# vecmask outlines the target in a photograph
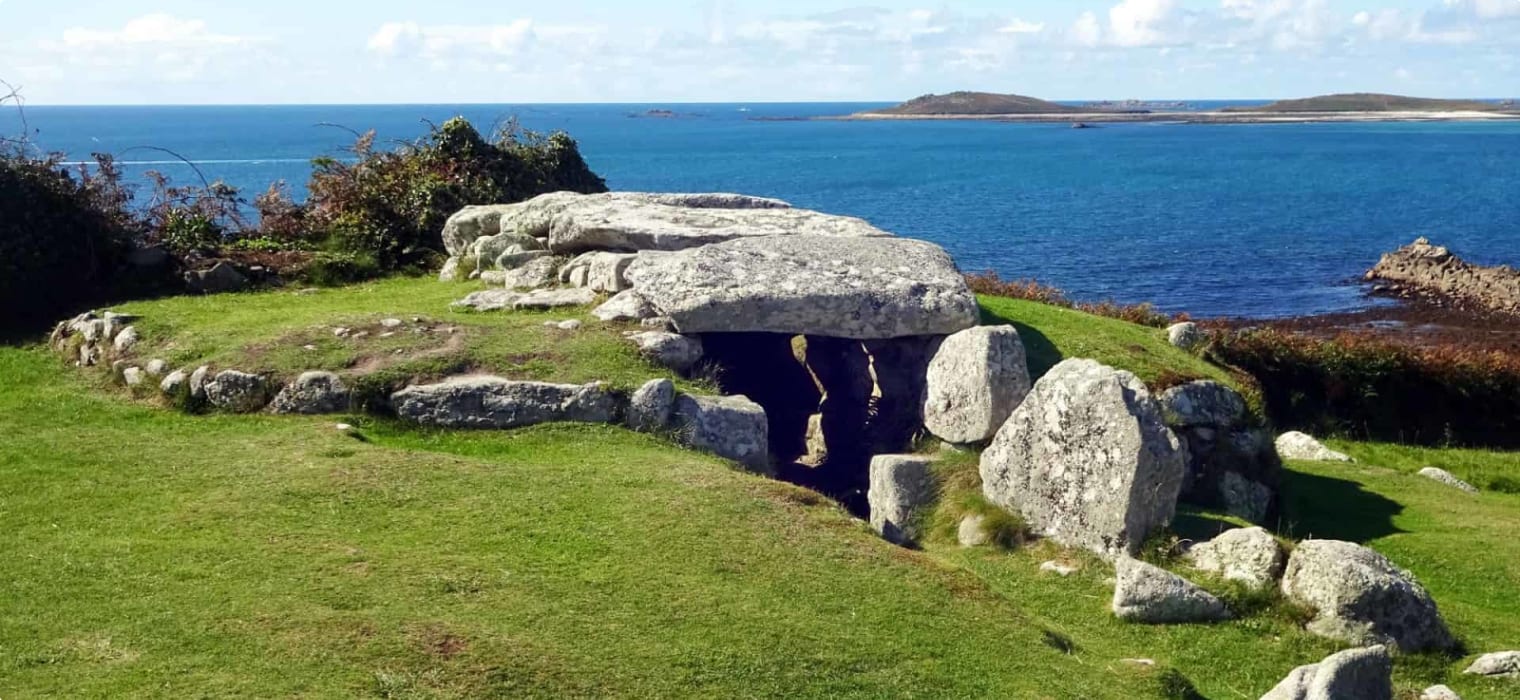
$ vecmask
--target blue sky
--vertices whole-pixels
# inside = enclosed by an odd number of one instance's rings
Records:
[[[362,4],[287,0],[234,1],[140,0],[0,0],[0,78],[23,86],[31,104],[803,101],[890,100],[959,89],[1016,92],[1054,99],[1287,97],[1342,91],[1373,91],[1436,96],[1520,96],[1520,0],[930,0],[908,1],[695,0],[589,1],[371,0]]]

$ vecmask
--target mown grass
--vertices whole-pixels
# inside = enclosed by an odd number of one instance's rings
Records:
[[[1196,356],[1171,346],[1167,341],[1163,331],[1069,309],[1030,301],[980,296],[984,324],[1012,324],[1018,329],[1027,353],[1032,374],[1037,378],[1063,360],[1074,358],[1093,359],[1117,368],[1132,372],[1146,382],[1212,379],[1234,386],[1238,384],[1227,371]]]
[[[973,453],[945,460],[948,511],[929,518],[934,535],[918,553],[891,547],[818,495],[738,471],[723,462],[612,427],[554,426],[500,433],[435,433],[359,416],[322,419],[177,414],[99,392],[99,376],[72,370],[41,350],[0,349],[0,547],[10,555],[0,591],[0,697],[243,696],[494,697],[1258,697],[1296,665],[1317,661],[1337,646],[1301,632],[1302,611],[1199,578],[1252,613],[1228,624],[1155,627],[1121,624],[1108,613],[1110,566],[1047,544],[967,550],[953,545],[953,528],[963,513],[980,512]],[[1359,464],[1291,464],[1282,533],[1365,541],[1418,574],[1472,653],[1512,647],[1520,637],[1520,496],[1493,492],[1470,497],[1412,474],[1428,462],[1479,482],[1520,474],[1515,454],[1339,443]],[[478,342],[456,350],[483,367],[565,381],[634,381],[657,375],[611,328],[564,335],[540,323],[576,314],[461,314],[446,307],[469,288],[426,280],[390,280],[312,295],[277,293],[159,300],[124,307],[142,315],[149,349],[186,364],[208,360],[277,372],[314,368],[262,347],[299,329],[360,328],[389,316],[478,329]],[[1155,330],[1036,304],[983,299],[989,322],[1017,322],[1039,373],[1062,357],[1094,357],[1151,379],[1175,375],[1229,379],[1223,371],[1167,345]],[[1511,698],[1516,685],[1459,676],[1465,661],[1442,657],[1401,657],[1396,680],[1406,694],[1443,681],[1470,698]],[[317,353],[338,368],[364,363],[369,349],[337,345]],[[1220,526],[1212,513],[1188,512],[1176,528],[1185,535]],[[539,370],[512,369],[502,352],[556,357]],[[1038,571],[1051,558],[1082,566],[1070,579]],[[1021,544],[1017,519],[992,519],[1010,545]],[[337,419],[360,425],[362,440],[332,430]]]
[[[477,282],[446,284],[431,278],[398,277],[342,288],[278,291],[231,295],[174,297],[122,305],[114,309],[142,316],[136,324],[145,339],[134,355],[144,359],[163,358],[174,367],[191,369],[202,364],[272,374],[287,380],[306,370],[323,370],[395,380],[434,377],[480,371],[515,379],[579,383],[606,381],[620,388],[634,388],[651,378],[670,377],[688,388],[696,386],[640,358],[635,347],[621,336],[630,326],[601,324],[580,308],[544,312],[477,312],[453,309],[451,303],[484,286]],[[546,321],[582,319],[586,326],[574,332],[544,327]],[[378,325],[390,317],[404,322],[392,330]],[[337,328],[349,329],[349,338],[335,336]]]

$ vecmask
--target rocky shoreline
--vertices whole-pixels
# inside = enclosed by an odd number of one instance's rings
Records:
[[[1036,114],[892,114],[866,113],[814,118],[825,121],[988,121],[1018,123],[1116,123],[1252,124],[1337,123],[1417,122],[1479,122],[1520,120],[1520,112],[1436,111],[1344,112],[1235,112],[1213,111],[1169,111],[1165,112],[1087,112]]]

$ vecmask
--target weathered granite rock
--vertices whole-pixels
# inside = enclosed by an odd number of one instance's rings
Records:
[[[969,548],[984,546],[990,543],[990,537],[985,529],[986,516],[971,514],[964,517],[959,524],[957,530],[957,541],[960,546]]]
[[[498,270],[491,270],[481,271],[477,270],[471,274],[471,279],[478,279],[488,286],[497,287],[502,287],[506,285],[508,275],[508,271]]]
[[[448,218],[443,228],[442,237],[447,252],[453,257],[465,257],[468,253],[468,247],[482,237],[498,235],[502,230],[501,221],[506,214],[522,209],[521,203],[500,205],[468,206]]]
[[[140,335],[134,326],[127,326],[114,336],[112,343],[113,349],[116,354],[120,355],[131,351],[141,340]]]
[[[632,335],[628,338],[638,345],[641,355],[651,362],[679,373],[686,373],[704,358],[702,342],[700,338],[659,331],[649,331]]]
[[[1420,470],[1419,475],[1465,492],[1470,493],[1477,493],[1478,489],[1470,484],[1462,480],[1453,474],[1443,469],[1435,467],[1427,467]]]
[[[1263,696],[1261,700],[1391,700],[1393,696],[1392,677],[1392,661],[1387,649],[1382,645],[1339,652],[1318,663],[1297,668],[1277,686]]]
[[[1433,245],[1424,237],[1409,245],[1384,255],[1380,261],[1366,276],[1369,281],[1377,281],[1405,296],[1424,296],[1461,306],[1513,314],[1520,313],[1520,272],[1508,266],[1486,267],[1471,264],[1454,255],[1445,247]]]
[[[525,294],[515,300],[512,305],[515,310],[544,310],[569,307],[584,306],[594,303],[597,298],[596,293],[589,289],[538,289]]]
[[[552,286],[558,278],[558,269],[563,260],[559,257],[540,257],[526,262],[520,266],[504,273],[502,282],[506,288],[525,290],[538,289]]]
[[[591,200],[573,204],[555,216],[549,230],[549,247],[558,254],[572,254],[590,251],[636,252],[641,251],[678,251],[742,238],[787,236],[844,237],[885,237],[891,235],[860,219],[797,209],[702,209],[643,202]]]
[[[440,271],[438,278],[440,282],[453,282],[458,280],[460,272],[460,260],[456,257],[448,257]]]
[[[1283,572],[1286,556],[1276,539],[1262,527],[1230,529],[1209,541],[1195,545],[1187,553],[1188,560],[1197,569],[1216,574],[1227,580],[1240,581],[1254,589],[1266,589],[1276,584]]]
[[[465,250],[465,257],[476,259],[478,267],[484,267],[497,261],[504,255],[511,255],[527,253],[547,253],[547,248],[539,239],[513,232],[504,232],[493,235],[482,236],[468,245]],[[501,267],[501,269],[513,269],[510,267]]]
[[[1160,409],[1142,382],[1131,373],[1115,370],[1090,360],[1068,360],[1058,365],[1037,382],[982,455],[980,467],[986,497],[996,505],[1022,515],[1034,530],[1063,544],[1086,548],[1105,556],[1134,553],[1152,532],[1171,523],[1187,457],[1181,442],[1162,422]]]
[[[229,263],[222,261],[216,263],[211,269],[186,272],[184,276],[186,284],[192,292],[204,294],[214,294],[236,292],[248,288],[250,280]]]
[[[910,545],[917,541],[920,534],[916,520],[923,509],[932,503],[936,491],[932,473],[933,459],[916,455],[880,455],[872,459],[870,466],[870,485],[867,493],[872,527],[888,541],[900,545]]]
[[[523,296],[523,293],[502,289],[492,289],[473,293],[451,305],[457,308],[466,308],[480,312],[498,311],[511,308],[516,301]]]
[[[1051,573],[1061,577],[1068,577],[1076,573],[1080,570],[1075,566],[1052,560],[1044,562],[1040,565],[1040,571],[1046,573]]]
[[[945,441],[959,444],[980,443],[991,439],[1032,388],[1025,351],[1017,330],[1011,326],[978,326],[949,336],[940,345],[928,367],[923,414],[924,423],[931,433]]]
[[[1330,449],[1311,436],[1301,432],[1293,431],[1279,435],[1276,441],[1276,449],[1283,459],[1310,461],[1331,461],[1350,462],[1354,461],[1350,456]]]
[[[636,255],[604,252],[592,252],[583,254],[573,259],[560,270],[560,280],[573,286],[589,288],[596,292],[614,294],[627,290],[631,286],[626,278],[627,269],[637,257]]]
[[[133,366],[123,369],[121,375],[123,383],[129,387],[135,387],[143,385],[146,381],[148,377],[147,373],[140,367]]]
[[[1462,700],[1461,696],[1448,686],[1444,685],[1435,685],[1424,690],[1421,694],[1419,700]]]
[[[1454,642],[1433,600],[1408,571],[1399,568],[1379,553],[1354,543],[1329,540],[1306,540],[1298,545],[1290,556],[1281,584],[1282,592],[1288,599],[1312,608],[1317,613],[1306,629],[1318,635],[1355,644],[1391,644],[1406,652],[1451,648]]]
[[[1267,522],[1278,500],[1276,493],[1264,484],[1248,479],[1233,471],[1225,471],[1219,478],[1216,491],[1219,504],[1223,506],[1228,514],[1245,519],[1250,522]]]
[[[585,195],[572,192],[556,192],[539,196],[512,207],[508,215],[502,219],[497,229],[503,232],[514,232],[542,239],[549,238],[551,229],[557,217],[572,207],[584,206],[593,208],[623,205],[637,206],[650,204],[689,209],[788,209],[790,205],[780,200],[727,193],[660,193],[614,192]]]
[[[202,401],[206,400],[206,392],[205,385],[211,377],[209,366],[200,366],[192,372],[189,378],[188,388],[190,393],[191,398],[197,401]]]
[[[1172,624],[1219,621],[1230,618],[1230,613],[1222,601],[1196,585],[1177,575],[1155,566],[1126,556],[1120,556],[1116,562],[1116,585],[1111,607],[1115,615],[1122,620],[1151,624]]]
[[[166,396],[176,398],[180,398],[182,394],[187,394],[189,377],[184,371],[177,370],[164,377],[159,386],[161,392]]]
[[[270,410],[277,414],[297,414],[314,415],[345,412],[350,408],[351,392],[341,378],[330,372],[313,371],[304,373],[280,392],[270,404]]]
[[[225,370],[205,382],[203,387],[207,401],[216,408],[236,413],[252,413],[263,409],[270,400],[271,388],[269,382],[263,376],[232,370]]]
[[[549,251],[536,250],[526,251],[517,246],[512,246],[505,252],[494,258],[494,266],[499,271],[512,272],[532,262],[554,257]],[[504,282],[508,277],[503,277]]]
[[[554,422],[609,423],[616,421],[619,407],[615,396],[604,384],[596,383],[581,386],[510,380],[486,376],[468,376],[449,379],[437,384],[410,386],[391,395],[391,404],[399,418],[422,425],[451,428],[481,428],[504,429]]]
[[[743,396],[712,397],[681,394],[677,398],[672,420],[681,441],[691,447],[710,451],[722,457],[734,460],[757,472],[769,474],[772,469],[768,448],[768,425],[764,408]]]
[[[1180,385],[1162,392],[1158,398],[1168,425],[1178,427],[1194,427],[1198,426],[1227,427],[1239,425],[1245,418],[1246,408],[1243,398],[1233,389],[1214,381],[1202,380]]]
[[[1206,336],[1196,323],[1186,322],[1170,326],[1166,332],[1170,344],[1181,349],[1191,351],[1195,349],[1206,340]]]
[[[592,311],[592,315],[605,322],[640,321],[658,316],[658,312],[636,290],[626,290],[619,293]]]
[[[626,274],[637,290],[683,333],[763,332],[859,339],[877,339],[951,334],[977,325],[979,313],[976,301],[950,257],[937,245],[899,238],[831,238],[816,236],[781,236],[737,240],[676,253],[639,255]]]
[[[646,383],[633,394],[630,401],[627,420],[628,425],[635,430],[646,432],[656,432],[664,430],[670,425],[676,399],[676,390],[673,382],[667,379],[656,379]]]
[[[1502,651],[1483,655],[1472,663],[1464,672],[1464,674],[1494,677],[1520,678],[1520,651]]]
[[[168,372],[168,363],[161,359],[152,359],[144,367],[144,371],[151,377],[160,378]]]

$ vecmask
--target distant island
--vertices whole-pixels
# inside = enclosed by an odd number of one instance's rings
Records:
[[[1309,113],[1314,112],[1333,113],[1354,112],[1367,113],[1390,112],[1494,112],[1503,111],[1500,104],[1475,100],[1457,100],[1422,98],[1379,93],[1343,93],[1299,99],[1284,100],[1261,106],[1226,108],[1225,112],[1272,113]]]
[[[962,91],[941,95],[924,95],[895,106],[839,117],[833,119],[866,120],[976,120],[1089,123],[1142,122],[1230,123],[1287,123],[1357,121],[1472,121],[1520,118],[1520,109],[1512,102],[1500,103],[1471,100],[1434,99],[1370,93],[1349,93],[1280,101],[1265,105],[1228,108],[1208,111],[1188,110],[1182,102],[1104,101],[1075,107],[1024,95]]]

